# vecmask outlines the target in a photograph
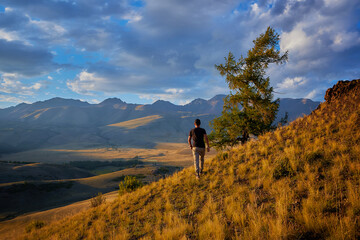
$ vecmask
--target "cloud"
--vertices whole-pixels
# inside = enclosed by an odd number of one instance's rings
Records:
[[[2,1],[5,6],[9,6],[17,9],[21,9],[30,15],[40,19],[55,21],[64,20],[85,19],[89,19],[93,17],[105,16],[110,15],[117,15],[123,12],[125,4],[121,1],[113,0],[109,0],[105,2],[101,0],[81,0],[67,1],[45,0],[33,0],[30,2],[26,0],[19,0],[15,1],[11,0]]]
[[[89,73],[85,70],[78,74],[74,80],[72,82],[71,80],[67,81],[67,86],[73,91],[80,94],[89,95],[93,95],[92,91],[98,90],[96,88],[96,84],[102,83],[101,82],[105,79],[95,76],[95,74],[93,73]]]
[[[0,94],[0,102],[8,102],[17,104],[20,103],[30,103],[30,102],[25,100],[21,98],[16,97],[7,95],[4,95]]]
[[[360,36],[359,32],[338,32],[334,37],[334,38],[333,42],[331,46],[334,51],[337,52],[343,51],[351,48],[355,46],[359,46],[360,42]]]
[[[35,34],[30,35],[31,39],[37,41],[46,43],[46,45],[53,44],[57,44],[66,43],[65,34],[67,34],[67,30],[62,26],[54,22],[39,20],[34,20],[30,18],[29,21],[28,26],[29,24],[29,29],[32,29]]]
[[[315,39],[307,35],[301,27],[299,24],[298,26],[294,28],[291,32],[284,32],[281,36],[281,43],[280,45],[281,49],[285,49],[291,52],[292,55],[296,55],[299,58],[301,58],[308,55],[313,50],[314,42]]]
[[[0,92],[9,93],[15,93],[19,95],[32,95],[36,92],[45,87],[45,83],[38,82],[31,84],[23,84],[20,80],[19,82],[19,77],[17,74],[13,74],[5,73],[4,75],[3,73],[0,83]]]
[[[67,81],[67,85],[71,90],[80,94],[91,95],[95,94],[95,92],[121,93],[134,92],[138,93],[145,92],[151,92],[153,87],[157,87],[156,82],[147,81],[149,77],[140,73],[135,73],[126,71],[116,66],[109,64],[104,63],[101,67],[93,66],[88,69],[84,70],[78,74],[75,78]]]
[[[149,99],[154,101],[159,100],[159,99],[173,102],[177,102],[179,98],[180,99],[186,99],[186,92],[190,90],[183,89],[179,89],[171,88],[169,89],[165,89],[164,93],[152,94],[144,94],[140,95],[140,98],[145,99]],[[187,103],[188,101],[184,100],[183,101],[179,103]]]
[[[29,76],[35,76],[40,75],[53,70],[58,66],[52,62],[52,54],[45,49],[38,46],[32,46],[26,45],[21,42],[17,41],[8,41],[0,38],[0,72],[7,73],[15,73],[20,75]]]
[[[313,90],[305,96],[305,98],[310,99],[314,98],[316,96],[317,92],[317,90]]]
[[[20,38],[17,33],[13,32],[7,32],[6,30],[2,29],[0,29],[0,39],[3,39],[7,41],[11,41],[20,40]]]
[[[277,86],[281,89],[285,89],[283,90],[290,89],[295,89],[299,86],[304,85],[307,81],[307,79],[302,77],[296,77],[294,78],[287,78],[282,82],[277,84]]]

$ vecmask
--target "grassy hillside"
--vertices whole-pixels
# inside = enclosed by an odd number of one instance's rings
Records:
[[[360,79],[351,84],[346,82],[340,83],[327,94],[327,101],[309,116],[299,119],[287,126],[259,137],[259,139],[220,154],[206,163],[205,175],[199,180],[195,180],[193,168],[186,169],[170,177],[148,185],[132,193],[125,194],[115,201],[84,212],[75,216],[30,232],[23,238],[28,239],[360,239]]]

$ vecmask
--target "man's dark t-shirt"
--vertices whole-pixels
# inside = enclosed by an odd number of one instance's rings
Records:
[[[194,147],[205,148],[204,137],[205,133],[206,135],[206,130],[202,128],[194,128],[190,130],[189,136],[193,139],[194,143]]]

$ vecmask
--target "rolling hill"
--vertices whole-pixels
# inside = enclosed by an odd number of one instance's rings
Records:
[[[128,104],[117,98],[109,98],[98,104],[91,104],[77,100],[69,99],[55,98],[30,104],[23,103],[16,106],[0,110],[0,154],[10,153],[42,148],[70,148],[75,149],[112,146],[123,147],[154,147],[157,142],[186,142],[187,133],[192,126],[195,118],[201,118],[203,127],[209,130],[208,122],[221,113],[225,95],[218,95],[208,100],[196,99],[183,106],[160,100],[148,105]],[[307,99],[281,99],[278,118],[283,117],[287,111],[291,121],[304,114],[308,114],[320,104]],[[110,126],[124,126],[135,122],[137,127],[131,128],[115,128]],[[155,118],[151,116],[160,116]],[[158,130],[161,125],[161,131]]]
[[[189,168],[177,173],[172,176],[141,188],[131,193],[124,194],[114,201],[86,211],[73,217],[33,229],[22,239],[250,239],[360,239],[360,79],[350,81],[340,81],[333,88],[328,90],[325,96],[326,101],[308,116],[297,119],[288,126],[280,128],[246,144],[218,154],[214,159],[206,161],[204,174],[198,181],[194,176],[193,168]]]

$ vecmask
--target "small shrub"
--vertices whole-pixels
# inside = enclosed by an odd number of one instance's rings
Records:
[[[313,164],[317,163],[320,164],[321,167],[326,168],[330,166],[331,166],[332,163],[330,159],[326,158],[325,157],[323,152],[319,151],[313,151],[315,152],[311,152],[305,155],[305,159],[309,164]]]
[[[305,155],[305,160],[309,163],[311,164],[319,161],[324,157],[322,152],[318,151],[314,151],[314,152],[309,153]]]
[[[143,186],[143,183],[135,177],[133,176],[126,176],[124,180],[119,185],[119,194],[121,195],[126,192],[130,192],[133,191],[138,188]]]
[[[26,229],[25,229],[27,233],[28,233],[35,229],[40,229],[45,226],[45,222],[43,221],[37,220],[35,220],[33,221],[27,225]]]
[[[106,202],[106,198],[104,197],[102,193],[98,193],[98,195],[92,198],[90,202],[91,203],[91,207],[97,207]]]
[[[295,175],[295,173],[290,164],[288,159],[286,158],[282,158],[284,159],[280,159],[280,160],[275,168],[273,173],[273,177],[277,180],[282,178],[285,177],[291,177]]]

